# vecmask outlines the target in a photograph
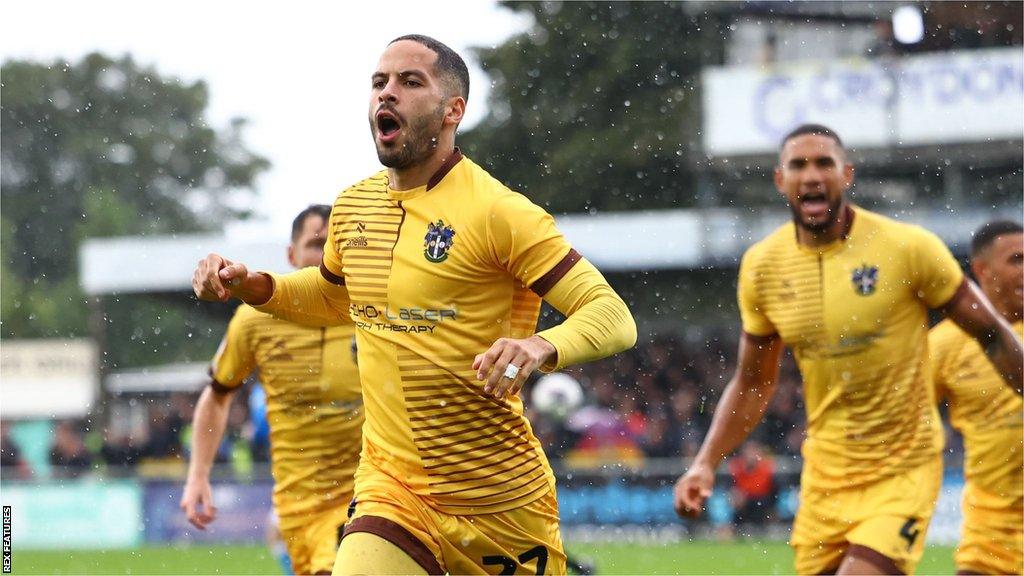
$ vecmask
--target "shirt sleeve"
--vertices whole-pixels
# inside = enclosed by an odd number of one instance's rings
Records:
[[[268,301],[253,308],[282,319],[313,327],[337,326],[352,323],[349,313],[350,301],[344,279],[342,257],[339,249],[340,225],[333,218],[336,207],[332,209],[328,231],[328,236],[324,245],[323,259],[319,267],[309,267],[287,274],[264,272],[273,282],[272,296]]]
[[[256,368],[255,356],[249,333],[251,325],[248,320],[253,311],[245,305],[241,305],[236,311],[213,359],[210,370],[215,386],[231,389],[237,388]]]
[[[568,317],[562,324],[538,334],[554,346],[557,355],[540,369],[547,371],[608,356],[633,346],[636,340],[636,325],[626,305],[597,270],[574,250],[558,229],[552,216],[520,194],[510,193],[495,201],[488,216],[487,231],[492,256],[497,264]]]
[[[756,256],[753,248],[745,252],[740,265],[737,284],[737,296],[743,331],[753,336],[771,336],[777,334],[777,330],[766,314],[757,289],[757,276],[759,272],[756,263]]]
[[[567,317],[563,323],[537,334],[553,345],[556,351],[556,357],[539,368],[547,373],[568,366],[609,356],[632,347],[636,343],[637,333],[635,322],[627,306],[596,268],[587,260],[579,259],[551,288],[544,296],[545,300]]]
[[[328,229],[328,236],[324,245],[323,258],[321,265],[321,271],[324,276],[331,279],[332,283],[339,284],[343,284],[343,265],[339,245],[341,236],[340,229],[340,225],[335,224],[334,211],[338,208],[335,206],[331,212]]]
[[[545,211],[520,194],[510,193],[495,201],[488,215],[487,229],[490,248],[495,262],[527,286],[532,286],[554,268],[572,250],[570,245],[555,225],[554,219]]]
[[[913,246],[911,257],[912,276],[918,297],[930,308],[940,308],[949,303],[963,282],[964,275],[959,264],[945,244],[934,234],[922,228],[914,227]]]
[[[348,310],[350,301],[345,286],[334,282],[322,271],[326,264],[320,268],[309,267],[287,274],[279,274],[264,272],[273,280],[273,292],[271,298],[264,304],[253,306],[256,310],[268,313],[276,317],[308,326],[320,327],[345,325],[352,322]]]

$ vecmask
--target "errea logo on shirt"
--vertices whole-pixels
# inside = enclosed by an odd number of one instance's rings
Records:
[[[875,292],[878,279],[878,267],[865,264],[853,270],[852,277],[852,282],[857,293],[863,296],[869,296]]]
[[[359,235],[349,239],[346,244],[349,247],[368,247],[368,239],[363,234],[365,233],[366,227],[365,223],[361,222],[357,222],[356,230]]]
[[[428,228],[424,242],[424,255],[427,260],[434,263],[440,263],[447,259],[449,251],[453,244],[453,238],[456,233],[452,227],[446,225],[441,218],[435,223],[428,223]]]

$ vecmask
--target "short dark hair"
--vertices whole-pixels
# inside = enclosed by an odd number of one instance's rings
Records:
[[[973,235],[971,243],[971,258],[976,257],[987,248],[999,237],[1006,234],[1014,234],[1024,232],[1024,227],[1020,224],[1016,222],[1007,220],[995,220],[987,223],[981,226]]]
[[[807,123],[798,126],[784,136],[781,141],[779,146],[780,152],[790,140],[799,136],[806,135],[820,135],[830,138],[835,141],[839,148],[845,151],[845,147],[841,139],[837,133],[831,129],[823,125],[819,124]]]
[[[331,211],[331,206],[321,204],[312,204],[300,212],[293,221],[292,226],[291,241],[295,242],[301,234],[306,220],[309,216],[320,216],[326,223],[329,219]]]
[[[462,96],[467,102],[469,98],[470,82],[468,68],[465,62],[459,54],[443,43],[433,38],[424,35],[414,34],[408,34],[397,38],[391,41],[389,45],[402,41],[407,40],[419,43],[437,54],[437,60],[434,65],[436,71],[446,84],[450,92]]]

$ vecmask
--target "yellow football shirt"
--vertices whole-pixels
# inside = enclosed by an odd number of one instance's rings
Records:
[[[557,349],[557,361],[545,370],[600,357],[633,344],[636,330],[626,307],[595,268],[575,252],[556,228],[552,217],[521,195],[511,191],[457,151],[426,186],[404,191],[390,190],[386,170],[340,193],[333,210],[321,274],[303,272],[275,277],[274,295],[261,308],[290,319],[328,321],[345,306],[356,325],[367,418],[359,474],[384,472],[441,511],[453,514],[482,514],[511,510],[539,498],[554,487],[554,476],[517,396],[500,400],[485,395],[472,367],[475,356],[487,350],[499,338],[524,338],[534,334],[543,296],[570,318],[565,323],[539,334]],[[596,314],[575,313],[585,302],[601,303]]]
[[[857,486],[919,466],[942,451],[938,435],[940,425],[928,366],[927,309],[941,307],[950,301],[964,280],[959,265],[940,240],[920,227],[899,223],[859,208],[851,209],[852,224],[845,238],[815,250],[797,243],[795,225],[789,222],[749,249],[743,257],[739,273],[738,294],[744,332],[756,336],[779,335],[792,350],[802,373],[807,417],[807,436],[802,449],[805,461],[803,483],[826,489]]]
[[[353,493],[354,474],[360,453],[363,412],[352,325],[323,328],[306,327],[275,318],[243,304],[236,311],[211,367],[215,387],[236,388],[256,369],[267,396],[267,414],[270,430],[272,471],[275,482],[273,499],[276,510],[283,524],[309,514],[348,505]]]
[[[1003,508],[1018,504],[1024,496],[1024,406],[1020,396],[1007,386],[977,342],[950,320],[945,320],[933,328],[928,336],[937,396],[948,401],[951,424],[964,435],[964,469],[966,482],[981,488],[992,501],[986,503],[986,508]],[[1013,325],[1017,333],[1024,338],[1024,324],[1019,321]]]

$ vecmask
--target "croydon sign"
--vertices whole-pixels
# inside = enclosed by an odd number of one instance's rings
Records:
[[[800,123],[811,122],[826,124],[838,131],[849,145],[864,147],[905,146],[1024,138],[1024,52],[1017,47],[940,53],[883,59],[796,63],[767,67],[723,67],[707,69],[703,75],[703,141],[706,152],[712,155],[764,153],[774,151],[783,135]]]

